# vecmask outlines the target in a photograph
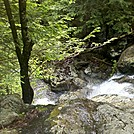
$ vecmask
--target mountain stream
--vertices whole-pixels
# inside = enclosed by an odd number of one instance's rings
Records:
[[[85,87],[81,90],[91,90],[88,92],[86,91],[85,93],[86,98],[90,99],[98,95],[111,94],[115,94],[121,96],[125,96],[130,98],[134,98],[134,75],[130,76],[126,76],[121,74],[116,74],[107,80],[100,83],[91,84],[91,83],[86,86],[86,89]],[[55,105],[55,104],[58,100],[61,94],[62,95],[67,92],[65,92],[57,94],[53,92],[51,92],[47,85],[43,82],[44,81],[39,80],[36,88],[35,89],[35,97],[33,103],[35,105],[46,105],[50,104]]]

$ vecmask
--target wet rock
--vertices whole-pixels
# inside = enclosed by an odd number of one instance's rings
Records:
[[[131,76],[122,76],[124,77],[113,79],[119,83],[124,83],[125,82],[134,84],[134,76],[129,77]]]
[[[116,94],[110,95],[107,94],[103,95],[99,95],[92,98],[93,101],[100,102],[106,102],[111,104],[115,106],[128,112],[134,113],[134,98],[129,98],[129,97],[114,95]]]
[[[134,74],[134,45],[133,45],[129,47],[121,54],[121,56],[120,57],[117,65],[120,72],[127,74]]]
[[[132,134],[134,131],[134,118],[133,114],[111,104],[106,102],[96,102],[91,100],[73,97],[69,99],[67,97],[65,100],[60,102],[48,115],[49,116],[42,116],[36,120],[33,120],[27,128],[28,129],[23,129],[22,134],[38,134],[36,133],[43,134],[93,134],[114,134],[112,133],[119,134]]]
[[[72,79],[71,79],[57,83],[57,85],[56,86],[51,88],[52,91],[55,92],[68,91],[70,91],[78,88],[78,86],[74,84]]]
[[[35,105],[39,105],[37,104],[44,105],[53,104],[54,105],[57,100],[58,95],[56,93],[52,92],[49,86],[42,80],[37,80],[36,83],[37,81],[37,85],[35,86],[33,86],[34,92],[34,96],[33,103],[31,104]]]
[[[90,66],[88,66],[84,71],[84,73],[88,75],[89,77],[91,75],[92,71]]]
[[[87,82],[79,78],[72,78],[74,79],[70,79],[65,81],[59,82],[54,88],[53,86],[51,90],[55,92],[68,91],[73,91],[83,88],[85,85],[86,87]]]
[[[108,104],[102,104],[104,105],[99,105],[97,108],[97,112],[100,118],[101,118],[100,121],[102,124],[102,126],[98,129],[99,133],[106,134],[132,134],[134,131],[134,118],[133,114],[122,111],[124,110],[118,109],[118,108]]]
[[[72,100],[79,99],[77,98],[81,99],[85,97],[85,92],[84,94],[85,90],[81,89],[80,89],[74,92],[67,92],[65,95],[65,93],[60,96],[59,99],[60,104],[61,103],[66,102]],[[83,91],[83,92],[82,93],[82,91]]]
[[[55,92],[66,91],[73,91],[82,88],[88,84],[90,78],[96,78],[100,80],[104,80],[108,78],[110,76],[111,72],[112,65],[107,61],[106,62],[103,56],[102,56],[98,53],[90,52],[88,49],[84,51],[73,57],[70,57],[64,60],[55,62],[55,67],[54,72],[55,78],[54,78],[51,80],[50,81],[51,85],[50,83],[51,90]]]
[[[87,84],[87,82],[79,78],[75,78],[73,81],[73,83],[79,87],[80,88],[82,88],[86,86]]]
[[[90,52],[90,50],[86,49],[88,50],[86,50],[82,52],[78,55],[75,57],[74,58],[73,66],[75,67],[78,73],[79,78],[81,78],[84,79],[87,75],[88,79],[92,77],[96,77],[100,79],[107,79],[109,76],[111,72],[111,65],[110,63],[105,61],[105,59],[100,53],[96,52]],[[84,78],[83,78],[83,74],[79,72],[81,72],[81,71],[85,74]]]

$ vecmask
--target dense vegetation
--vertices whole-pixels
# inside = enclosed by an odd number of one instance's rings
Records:
[[[0,37],[1,35],[0,44],[0,94],[9,94],[17,92],[18,93],[22,93],[22,97],[25,103],[31,103],[33,98],[33,92],[30,84],[29,77],[31,81],[32,79],[45,77],[46,78],[52,77],[53,70],[50,65],[50,61],[61,60],[71,55],[81,51],[86,48],[82,47],[93,42],[103,42],[114,37],[117,37],[128,33],[133,32],[134,28],[134,5],[133,0],[81,0],[41,0],[18,0],[2,0],[0,3],[0,14],[1,12],[0,21]]]

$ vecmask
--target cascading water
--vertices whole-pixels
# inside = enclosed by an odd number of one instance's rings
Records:
[[[124,80],[124,82],[120,82],[118,81],[122,78],[123,80],[124,75],[118,74],[116,74],[106,81],[105,81],[100,84],[96,84],[91,87],[89,86],[91,85],[87,85],[88,88],[92,89],[92,92],[89,94],[88,94],[87,98],[90,99],[93,97],[98,96],[96,95],[111,94],[116,94],[120,96],[125,96],[130,98],[134,98],[134,83],[132,82],[133,83]],[[126,76],[129,80],[130,81],[134,80],[134,75],[132,76]]]
[[[33,101],[33,105],[49,105],[47,104],[55,105],[56,100],[57,102],[57,97],[58,97],[55,93],[51,92],[48,86],[41,80],[37,80],[36,82],[36,86],[34,87],[32,88],[34,88],[35,96]]]
[[[127,76],[120,74],[116,74],[109,79],[100,83],[101,80],[98,80],[94,78],[90,78],[89,83],[87,86],[80,90],[74,92],[74,93],[77,92],[77,93],[79,92],[81,96],[88,97],[86,98],[90,99],[98,95],[109,94],[115,94],[121,96],[125,96],[130,98],[134,98],[134,75],[132,76]],[[34,88],[35,90],[35,96],[33,104],[36,105],[46,105],[50,104],[55,105],[55,101],[56,103],[59,99],[60,95],[53,92],[48,89],[47,85],[42,81],[38,81],[37,86],[38,87]],[[65,93],[61,93],[62,96],[66,96],[67,92]]]

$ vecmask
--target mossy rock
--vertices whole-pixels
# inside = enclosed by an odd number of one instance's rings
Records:
[[[133,45],[129,47],[121,54],[121,56],[120,57],[117,65],[120,72],[127,74],[134,74],[134,45]]]
[[[91,134],[95,133],[100,134],[114,134],[112,133],[118,134],[122,134],[133,133],[134,131],[134,119],[133,114],[129,112],[121,109],[118,107],[113,105],[106,102],[96,102],[91,100],[78,98],[76,99],[63,101],[52,109],[47,115],[43,115],[36,119],[31,122],[27,128],[23,128],[22,134],[38,134],[36,133],[43,134]]]

